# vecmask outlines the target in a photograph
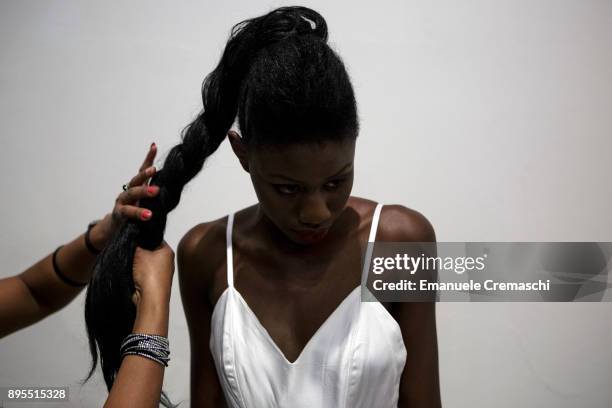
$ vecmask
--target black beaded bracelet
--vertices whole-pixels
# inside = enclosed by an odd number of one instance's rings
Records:
[[[53,268],[58,277],[67,284],[71,286],[77,287],[81,287],[85,286],[89,283],[87,282],[83,283],[75,281],[69,278],[60,271],[56,258],[59,251],[63,246],[64,245],[60,245],[54,252],[52,258],[52,260]]]
[[[89,251],[94,255],[98,255],[101,251],[94,247],[94,246],[91,242],[90,237],[90,233],[91,229],[101,220],[96,220],[89,223],[88,226],[87,230],[84,237],[86,246]]]

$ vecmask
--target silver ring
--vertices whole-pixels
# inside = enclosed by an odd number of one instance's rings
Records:
[[[123,188],[123,191],[127,191],[129,188],[129,183],[125,183],[127,184],[124,184],[122,188]]]

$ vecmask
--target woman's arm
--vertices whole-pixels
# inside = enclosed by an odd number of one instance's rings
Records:
[[[211,223],[205,223],[191,229],[181,240],[177,249],[177,259],[179,282],[182,301],[190,335],[191,362],[190,375],[190,386],[191,408],[222,408],[227,406],[209,347],[212,312],[213,308],[206,295],[210,291],[212,271],[214,270],[214,262],[211,255],[218,249],[224,254],[225,246],[218,248],[206,244],[200,245],[205,240],[201,238],[210,232]],[[202,254],[206,254],[208,259],[203,259]]]
[[[136,292],[133,300],[137,307],[137,313],[132,333],[153,334],[168,337],[169,305],[172,280],[174,269],[174,253],[164,241],[161,247],[153,251],[147,251],[141,248],[137,247],[134,258],[134,279],[136,287]],[[155,408],[159,406],[165,367],[154,361],[138,355],[127,355],[123,359],[116,377],[104,406],[106,408],[132,407],[137,408]]]
[[[439,381],[437,339],[435,317],[435,302],[418,303],[414,302],[403,302],[395,304],[393,313],[400,326],[407,354],[406,362],[400,382],[400,391],[398,408],[441,408],[441,402]]]
[[[400,326],[407,354],[406,363],[400,380],[398,408],[441,408],[441,402],[439,378],[437,337],[435,313],[435,301],[429,302],[399,302],[393,304],[391,313]],[[381,215],[381,223],[384,218],[384,241],[397,242],[436,242],[435,232],[429,221],[419,212],[400,206],[385,206]]]
[[[34,323],[59,310],[72,301],[85,288],[70,285],[61,280],[53,268],[52,254],[49,254],[20,274],[8,278],[0,279],[0,338]],[[99,250],[103,249],[114,233],[126,219],[151,219],[142,217],[144,209],[138,208],[138,199],[155,196],[158,192],[157,186],[149,191],[145,183],[155,172],[155,168],[151,166],[157,150],[153,143],[138,173],[130,182],[130,189],[121,193],[115,202],[114,209],[90,230],[90,238],[92,245]],[[81,234],[59,250],[56,256],[57,265],[62,274],[73,281],[85,283],[89,281],[96,256],[87,249],[84,238],[85,234]]]

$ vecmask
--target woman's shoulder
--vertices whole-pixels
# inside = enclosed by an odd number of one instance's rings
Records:
[[[398,204],[391,204],[384,206],[381,212],[379,224],[379,233],[380,241],[401,242],[436,242],[435,230],[431,222],[420,212],[414,209]]]
[[[196,255],[202,252],[201,249],[205,247],[209,248],[210,245],[220,244],[221,238],[225,240],[225,230],[227,223],[227,215],[214,220],[200,223],[190,228],[183,236],[179,242],[177,252],[183,252],[185,255],[192,256]]]
[[[225,233],[224,225],[226,224],[227,216],[214,220],[200,223],[190,228],[179,241],[176,254],[177,256],[178,274],[181,287],[189,288],[195,290],[204,290],[210,286],[214,277],[215,266],[224,261],[222,257],[224,245]]]
[[[183,236],[180,240],[177,249],[177,261],[179,269],[179,275],[194,275],[184,277],[190,281],[210,287],[214,285],[216,273],[224,272],[224,268],[220,268],[226,263],[226,235],[228,218],[228,214],[213,220],[200,223],[190,228]],[[236,212],[235,214],[241,213],[251,208],[252,206]]]
[[[425,215],[416,210],[400,204],[389,204],[382,202],[383,206],[379,218],[379,223],[377,231],[377,241],[402,242],[433,242],[436,240],[434,227]],[[369,225],[371,223],[374,210],[378,202],[364,198],[352,196],[350,199],[349,204],[356,212],[362,215],[362,219]]]

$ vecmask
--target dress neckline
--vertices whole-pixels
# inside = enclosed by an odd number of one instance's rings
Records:
[[[281,359],[289,366],[294,366],[298,364],[304,355],[311,348],[311,344],[317,341],[321,334],[339,314],[341,310],[345,309],[346,304],[358,294],[360,293],[361,284],[352,289],[350,293],[344,297],[312,335],[298,354],[297,358],[293,361],[289,360],[249,305],[246,300],[239,291],[235,288],[233,280],[233,253],[232,236],[235,213],[230,213],[228,217],[226,231],[226,243],[227,275],[228,285],[219,298],[213,308],[213,316],[224,295],[227,296],[230,291],[237,297],[253,320],[261,333],[273,347]],[[375,241],[376,234],[381,211],[383,204],[377,202],[372,219],[368,240],[366,252],[366,265],[368,264],[371,256],[371,243]]]

